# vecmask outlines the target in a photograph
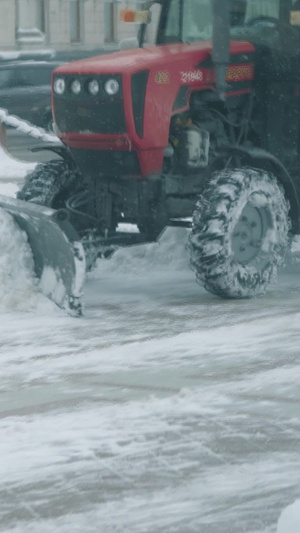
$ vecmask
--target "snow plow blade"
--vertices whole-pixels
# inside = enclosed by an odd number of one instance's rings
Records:
[[[36,276],[38,280],[38,290],[62,308],[66,309],[71,315],[78,316],[82,314],[82,289],[85,278],[85,253],[77,232],[68,220],[68,213],[64,210],[54,210],[35,204],[0,195],[0,207],[11,215],[22,230],[26,232],[33,256]]]

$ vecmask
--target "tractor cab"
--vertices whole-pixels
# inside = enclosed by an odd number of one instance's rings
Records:
[[[219,47],[218,56],[228,43],[228,37],[233,40],[241,40],[253,42],[256,46],[268,48],[284,53],[286,57],[297,55],[300,51],[300,0],[158,0],[148,2],[142,11],[133,12],[131,21],[135,18],[142,22],[139,34],[139,45],[144,46],[148,44],[149,34],[152,42],[158,45],[181,42],[188,43],[203,41],[213,41],[214,47]],[[127,19],[123,10],[123,20]]]
[[[259,120],[254,119],[252,123],[258,136],[257,141],[263,147],[284,161],[287,166],[298,166],[300,146],[299,134],[300,48],[300,0],[160,0],[148,2],[143,13],[143,21],[139,33],[139,46],[146,46],[150,28],[156,24],[156,31],[152,30],[156,45],[162,46],[174,43],[192,43],[212,42],[212,59],[216,72],[216,90],[223,101],[231,88],[228,77],[228,68],[233,62],[237,63],[241,62],[241,56],[233,57],[230,53],[230,42],[247,42],[253,44],[254,52],[251,56],[254,69],[253,85],[255,93],[253,100],[254,116],[262,116]],[[227,99],[227,105],[232,105],[233,99]]]
[[[213,43],[213,58],[217,71],[217,82],[219,86],[219,93],[224,95],[226,71],[225,65],[229,62],[229,40],[251,42],[255,47],[256,52],[255,59],[259,78],[261,72],[268,76],[279,79],[283,77],[296,80],[300,77],[298,62],[300,55],[300,0],[295,0],[151,0],[146,2],[141,10],[121,9],[121,21],[141,23],[136,42],[141,48],[150,44],[161,45],[176,43],[190,43],[208,41]],[[129,48],[132,44],[132,39],[128,39]],[[122,45],[126,48],[126,38]]]
[[[139,34],[141,47],[148,41],[147,26],[157,26],[155,32],[155,44],[164,44],[172,42],[189,42],[205,40],[211,40],[213,36],[213,30],[218,18],[222,18],[223,27],[228,23],[230,31],[237,27],[247,32],[250,26],[263,34],[264,29],[267,36],[274,27],[285,26],[286,31],[290,25],[300,27],[300,0],[152,0],[145,2],[143,10],[135,10],[121,9],[120,18],[125,22],[141,22],[141,29]]]

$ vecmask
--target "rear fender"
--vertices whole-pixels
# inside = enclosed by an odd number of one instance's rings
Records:
[[[263,169],[274,174],[281,185],[290,204],[290,214],[292,225],[292,233],[300,233],[300,207],[299,198],[293,179],[283,164],[274,156],[265,150],[257,148],[238,146],[223,146],[219,152],[219,156],[221,157],[234,155],[241,158],[242,166],[251,166],[251,167]]]

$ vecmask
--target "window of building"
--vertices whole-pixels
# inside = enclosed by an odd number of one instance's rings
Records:
[[[116,3],[105,3],[104,8],[104,36],[106,42],[113,42],[117,40],[117,19],[118,15],[117,11],[118,7]]]
[[[81,1],[79,0],[71,0],[70,3],[70,38],[71,42],[75,43],[76,42],[80,42],[82,39],[82,12]]]
[[[37,27],[42,33],[46,33],[46,0],[36,0],[36,19]]]

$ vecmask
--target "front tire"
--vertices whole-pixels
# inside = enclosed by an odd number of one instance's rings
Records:
[[[66,160],[56,159],[44,163],[38,164],[31,174],[26,175],[24,186],[17,194],[17,198],[22,200],[57,209],[65,207],[65,202],[70,194],[74,193],[80,182],[80,175],[78,171],[70,166]]]
[[[190,238],[191,264],[196,272],[197,279],[208,291],[225,298],[249,298],[264,293],[269,283],[275,278],[278,266],[282,264],[288,247],[289,220],[288,215],[289,207],[282,190],[273,176],[264,171],[247,168],[223,170],[213,177],[199,199],[193,218],[193,226]]]

